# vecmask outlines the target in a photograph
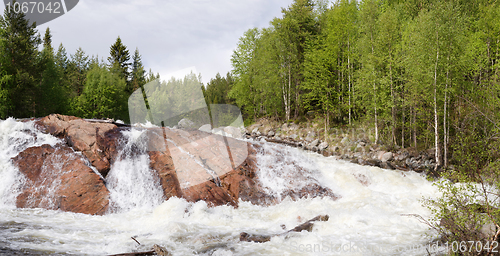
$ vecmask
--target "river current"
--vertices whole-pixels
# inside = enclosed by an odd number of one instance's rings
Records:
[[[258,175],[269,192],[278,194],[288,184],[301,181],[286,181],[284,173],[293,171],[293,167],[286,164],[291,161],[297,163],[310,174],[311,178],[333,191],[341,199],[335,200],[328,198],[309,198],[296,201],[284,197],[278,205],[264,207],[240,201],[238,209],[228,206],[208,207],[204,201],[193,203],[175,197],[164,201],[155,181],[148,172],[149,159],[144,155],[124,156],[112,166],[107,182],[113,211],[102,216],[97,216],[41,209],[16,209],[15,200],[24,179],[10,159],[28,147],[61,143],[59,139],[36,130],[31,122],[19,122],[13,119],[0,121],[0,255],[103,255],[150,250],[155,243],[163,246],[175,255],[427,255],[436,235],[415,216],[430,218],[430,211],[422,205],[422,198],[435,198],[438,194],[436,187],[422,175],[414,172],[404,172],[357,165],[293,148],[262,142],[261,152],[257,154]],[[279,234],[316,216],[329,214],[329,221],[315,223],[312,232],[291,233],[286,236],[276,236],[266,243],[239,242],[240,231],[255,234]],[[135,133],[129,132],[129,138],[138,137]]]

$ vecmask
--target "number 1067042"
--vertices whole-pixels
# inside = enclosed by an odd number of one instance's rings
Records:
[[[41,2],[25,2],[21,3],[17,2],[12,3],[10,2],[6,4],[6,8],[7,12],[22,13],[26,14],[31,13],[29,14],[38,13],[40,14],[45,13],[55,13],[53,14],[65,13],[62,7],[60,1],[57,1],[45,3],[40,1]]]

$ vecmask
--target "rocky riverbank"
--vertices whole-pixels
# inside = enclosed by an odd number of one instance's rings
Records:
[[[411,148],[404,149],[400,148],[390,150],[387,146],[378,144],[372,142],[372,136],[368,129],[353,129],[343,131],[339,129],[330,129],[329,133],[325,136],[324,129],[317,124],[311,123],[302,124],[288,123],[282,123],[265,119],[260,119],[255,123],[245,128],[245,137],[260,141],[264,140],[268,142],[283,144],[319,153],[325,156],[331,156],[354,163],[362,165],[375,166],[387,169],[406,171],[413,171],[435,177],[438,175],[434,170],[435,163],[434,154],[434,149],[430,149],[425,151],[417,151]]]

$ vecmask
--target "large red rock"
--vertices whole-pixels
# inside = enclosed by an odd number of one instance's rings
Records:
[[[163,128],[142,128],[147,144],[147,149],[150,161],[150,168],[159,178],[166,199],[173,197],[184,198],[192,203],[204,199],[210,206],[229,205],[237,207],[239,200],[251,202],[260,205],[278,204],[281,198],[288,196],[294,199],[316,196],[325,196],[335,199],[339,198],[330,190],[314,183],[284,191],[279,195],[269,194],[262,186],[259,180],[256,160],[258,145],[231,138],[195,130],[186,130]],[[55,148],[45,146],[27,149],[14,159],[19,168],[28,178],[28,182],[18,200],[18,207],[39,207],[95,214],[102,214],[108,207],[108,192],[104,185],[106,183],[84,163],[84,157],[105,177],[127,139],[122,131],[132,129],[107,122],[91,121],[73,117],[58,115],[50,115],[37,121],[37,125],[44,131],[65,140],[68,146],[59,146]],[[298,168],[289,179],[301,181],[308,175]],[[72,151],[82,151],[83,158]],[[41,196],[48,193],[55,193],[47,198]],[[138,153],[143,153],[144,149],[140,149]]]
[[[84,159],[70,148],[64,145],[58,145],[54,147],[47,145],[29,148],[20,153],[19,155],[13,158],[13,162],[17,165],[21,173],[25,175],[26,181],[22,189],[21,193],[17,198],[16,206],[20,208],[41,208],[67,211],[90,214],[103,214],[107,210],[109,202],[109,192],[105,186],[104,180],[89,167],[85,163]]]
[[[103,149],[99,147],[97,140],[98,136],[104,137],[105,133],[118,127],[114,123],[96,122],[92,122],[79,118],[71,116],[67,116],[56,114],[52,114],[41,119],[36,122],[38,127],[59,138],[65,139],[68,145],[74,149],[81,152],[104,177],[106,176],[110,169],[110,161],[109,156],[104,153]]]

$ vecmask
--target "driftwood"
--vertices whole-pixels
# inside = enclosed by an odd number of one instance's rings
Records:
[[[304,223],[294,228],[283,233],[272,235],[261,235],[249,234],[245,232],[241,232],[240,235],[240,241],[253,242],[263,243],[266,242],[270,241],[272,237],[277,236],[282,236],[287,234],[291,232],[300,232],[304,230],[311,232],[313,227],[314,221],[326,221],[330,218],[329,217],[328,215],[319,215],[312,219],[311,219]]]
[[[107,256],[147,256],[152,255],[165,256],[169,256],[173,255],[171,254],[163,247],[156,244],[153,246],[153,250],[149,251],[142,252],[126,253],[110,255]],[[132,239],[136,240],[133,238],[132,238]]]
[[[157,255],[154,250],[150,250],[152,251],[142,252],[126,253],[121,254],[107,255],[110,256],[142,256]]]

